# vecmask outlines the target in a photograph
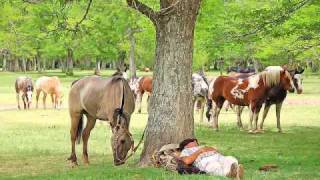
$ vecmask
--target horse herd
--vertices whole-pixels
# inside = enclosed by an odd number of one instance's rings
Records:
[[[152,92],[152,78],[147,76],[138,78],[125,79],[121,72],[117,72],[109,78],[103,78],[99,76],[91,76],[73,81],[69,93],[69,99],[68,104],[71,121],[71,127],[70,131],[71,141],[71,154],[68,159],[72,165],[77,165],[77,157],[75,151],[75,143],[82,138],[83,144],[83,160],[85,164],[89,163],[87,147],[90,133],[95,125],[97,119],[104,121],[108,121],[112,130],[111,143],[114,162],[115,165],[121,165],[131,156],[127,154],[131,149],[131,155],[135,152],[136,148],[131,134],[129,130],[130,119],[137,103],[138,107],[138,113],[141,113],[141,103],[143,94],[147,93],[149,97]],[[281,132],[280,121],[280,111],[284,100],[288,91],[296,90],[298,94],[302,93],[302,75],[303,71],[294,70],[290,71],[277,65],[276,67],[268,67],[265,71],[258,73],[230,73],[229,76],[219,76],[208,81],[203,72],[192,74],[193,100],[194,104],[200,111],[200,121],[203,122],[203,117],[205,105],[207,105],[206,117],[213,122],[213,127],[218,130],[218,119],[220,111],[225,101],[226,101],[237,110],[238,127],[242,128],[241,115],[244,106],[249,106],[250,112],[250,121],[249,132],[260,132],[263,128],[263,122],[271,105],[276,103],[277,121],[277,127]],[[60,81],[58,77],[41,77],[36,81],[35,86],[37,103],[36,107],[38,107],[39,92],[43,92],[43,105],[45,109],[45,101],[47,94],[50,94],[54,108],[60,108],[63,95]],[[24,104],[24,108],[30,108],[33,89],[33,83],[31,78],[25,77],[18,77],[15,84],[18,104],[18,108],[20,109],[19,97],[21,93]],[[263,104],[265,105],[262,121],[259,128],[257,124],[259,112]],[[85,128],[83,118],[84,114],[87,119]],[[255,123],[253,128],[252,125],[253,119]]]

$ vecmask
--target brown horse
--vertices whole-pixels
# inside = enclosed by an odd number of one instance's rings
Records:
[[[215,107],[214,114],[213,127],[218,131],[218,117],[222,106],[225,100],[227,100],[231,103],[237,105],[244,106],[248,106],[251,112],[250,117],[250,132],[258,130],[257,126],[258,118],[259,113],[262,105],[265,101],[267,97],[268,92],[271,88],[275,86],[279,86],[286,90],[292,90],[294,87],[292,79],[288,71],[284,70],[277,70],[273,71],[265,71],[255,75],[249,77],[244,79],[238,79],[233,77],[223,76],[218,77],[215,81],[213,87],[213,92],[209,95],[216,105]],[[252,129],[252,124],[253,118],[255,121],[255,129]]]
[[[147,92],[148,96],[148,100],[152,92],[152,77],[144,76],[143,76],[137,79],[131,79],[130,86],[134,93],[136,97],[136,101],[138,108],[138,113],[141,113],[141,106],[142,98],[144,93]]]
[[[61,83],[58,77],[55,76],[51,77],[43,76],[36,80],[36,108],[38,108],[38,103],[39,97],[41,92],[43,92],[43,107],[45,110],[46,106],[46,100],[47,94],[50,94],[52,102],[53,108],[60,109],[62,103],[62,99],[63,95],[62,92]]]
[[[128,151],[133,148],[134,144],[132,136],[129,131],[129,126],[131,114],[133,113],[135,107],[133,94],[126,80],[121,76],[117,75],[107,79],[95,76],[86,77],[74,82],[69,93],[69,111],[71,119],[71,128],[70,132],[71,138],[71,144],[72,150],[69,159],[73,165],[77,165],[77,159],[75,151],[75,143],[76,139],[80,140],[82,133],[83,147],[83,160],[85,164],[89,164],[87,148],[89,136],[91,131],[95,125],[96,119],[104,121],[109,121],[112,131],[111,143],[113,152],[114,164],[119,166],[125,162]],[[86,126],[82,132],[83,115],[86,115],[87,119]]]
[[[15,85],[16,96],[18,107],[18,109],[21,109],[20,104],[20,100],[19,98],[21,93],[21,97],[23,101],[24,107],[24,109],[29,109],[31,105],[32,101],[33,85],[32,79],[28,77],[23,76],[16,78]]]

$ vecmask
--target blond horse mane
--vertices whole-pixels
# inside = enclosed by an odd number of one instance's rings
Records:
[[[268,71],[264,71],[260,73],[261,78],[262,77],[264,84],[268,87],[272,87],[278,85],[280,82],[280,74],[281,70],[272,70]]]

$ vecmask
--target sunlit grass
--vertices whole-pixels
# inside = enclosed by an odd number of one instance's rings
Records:
[[[142,146],[128,163],[119,167],[114,167],[112,163],[112,153],[110,143],[111,131],[107,123],[99,121],[93,130],[89,142],[89,156],[91,164],[87,166],[83,165],[81,159],[82,144],[77,146],[78,161],[80,166],[72,169],[66,160],[70,153],[70,138],[69,134],[70,122],[68,111],[65,107],[59,111],[51,109],[32,109],[28,111],[23,110],[19,111],[15,109],[0,111],[0,179],[14,178],[23,179],[153,179],[226,179],[207,176],[182,176],[159,169],[153,168],[140,168],[135,165],[139,158]],[[320,179],[320,174],[318,170],[320,166],[320,105],[292,105],[284,104],[282,111],[282,125],[284,133],[277,133],[274,107],[271,108],[265,123],[266,132],[262,134],[252,135],[244,131],[239,131],[236,127],[236,114],[230,109],[227,113],[223,109],[220,118],[220,132],[213,131],[207,122],[200,124],[198,114],[195,113],[196,128],[195,133],[201,143],[216,147],[225,154],[236,156],[245,167],[245,179]],[[14,78],[21,74],[9,73],[0,73],[0,106],[15,105],[15,95],[13,90]],[[294,94],[289,94],[286,100],[298,99],[306,102],[311,99],[320,99],[319,91],[320,79],[315,75],[304,79],[304,94],[300,95]],[[143,101],[142,114],[133,113],[130,128],[136,142],[139,140],[147,121],[146,96]],[[75,71],[76,77],[66,77],[58,72],[50,72],[49,75],[61,75],[65,93],[67,93],[71,82],[83,75],[89,75],[92,71],[82,72]],[[277,164],[279,167],[278,171],[265,173],[257,171],[260,166],[268,163]],[[242,117],[244,124],[248,124],[248,111],[245,110]],[[112,70],[102,73],[106,75],[112,74]],[[35,79],[39,75],[34,73],[30,75]],[[64,104],[66,108],[66,98]]]

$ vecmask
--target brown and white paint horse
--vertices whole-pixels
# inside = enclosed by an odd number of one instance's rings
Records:
[[[46,106],[46,98],[48,94],[50,94],[53,108],[60,109],[62,102],[62,98],[63,96],[61,83],[58,77],[56,76],[51,77],[43,76],[38,79],[37,79],[35,87],[36,91],[36,108],[38,108],[38,104],[40,93],[43,92],[43,107],[45,110]]]
[[[141,113],[141,106],[142,98],[145,92],[148,94],[148,100],[152,92],[152,81],[153,81],[152,77],[147,76],[143,76],[139,78],[132,78],[129,83],[132,90],[133,91],[136,98],[136,102],[138,107],[138,113]]]
[[[292,90],[294,87],[293,82],[290,75],[288,71],[284,70],[278,70],[274,71],[265,71],[255,75],[249,77],[244,79],[239,79],[231,77],[225,76],[219,76],[215,81],[213,87],[213,92],[209,95],[214,102],[216,106],[212,117],[208,112],[207,114],[209,118],[213,117],[213,127],[218,131],[218,117],[223,104],[226,99],[231,103],[236,105],[245,106],[249,106],[250,112],[250,128],[249,132],[255,131],[254,132],[258,131],[257,122],[258,124],[258,117],[262,104],[266,101],[268,91],[275,86],[279,86],[286,90]],[[255,120],[255,129],[252,128],[252,121]]]
[[[112,131],[111,143],[112,147],[114,162],[115,165],[120,165],[124,163],[126,159],[128,151],[134,148],[134,142],[131,134],[129,131],[129,126],[131,115],[134,111],[135,105],[134,100],[134,96],[127,81],[121,76],[116,75],[106,79],[98,76],[87,77],[73,82],[73,84],[69,93],[69,111],[71,119],[71,127],[70,131],[71,139],[71,154],[69,158],[73,165],[77,165],[77,159],[75,151],[75,141],[80,139],[82,133],[83,147],[83,160],[85,164],[89,164],[87,148],[89,136],[91,131],[94,127],[97,119],[104,121],[109,121]],[[83,115],[86,115],[87,119],[86,126],[82,132]]]
[[[18,107],[18,109],[21,109],[20,104],[20,94],[23,101],[24,107],[24,109],[29,109],[31,105],[32,101],[33,85],[32,79],[28,77],[22,76],[17,78],[16,77],[15,86],[16,96]]]

